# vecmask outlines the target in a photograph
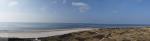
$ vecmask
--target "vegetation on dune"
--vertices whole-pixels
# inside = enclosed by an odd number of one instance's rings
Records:
[[[150,41],[150,29],[148,28],[138,28],[136,29],[99,29],[95,30],[87,31],[76,32],[68,34],[58,36],[54,36],[45,38],[41,38],[41,40],[46,41]]]
[[[148,28],[130,28],[128,29],[99,29],[86,31],[76,32],[71,33],[63,35],[48,37],[42,38],[38,38],[42,41],[150,41],[150,29]],[[25,41],[30,39],[23,39],[20,41],[24,40]],[[18,41],[17,39],[16,41]]]

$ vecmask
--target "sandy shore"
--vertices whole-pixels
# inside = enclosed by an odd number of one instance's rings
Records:
[[[50,36],[61,35],[70,33],[74,32],[83,31],[95,29],[96,28],[79,28],[75,29],[64,29],[50,30],[40,30],[26,31],[21,32],[23,31],[16,32],[18,31],[7,31],[5,32],[6,31],[1,31],[0,33],[0,37],[5,38],[35,38],[46,37]]]

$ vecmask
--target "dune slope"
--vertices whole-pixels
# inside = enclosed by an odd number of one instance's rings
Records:
[[[132,29],[99,29],[86,31],[76,32],[63,35],[49,37],[43,38],[39,38],[43,41],[150,41],[150,29],[148,28],[136,28]]]

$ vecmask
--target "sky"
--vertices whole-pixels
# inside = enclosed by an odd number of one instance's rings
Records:
[[[93,23],[110,24],[150,24],[149,21],[150,23],[150,0],[0,0],[0,22],[31,22],[54,23]]]

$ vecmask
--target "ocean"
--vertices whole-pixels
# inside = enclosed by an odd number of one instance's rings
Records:
[[[146,24],[101,24],[87,23],[14,23],[10,22],[12,23],[0,23],[0,30],[44,30],[57,29],[66,29],[79,28],[122,28],[135,27],[148,26],[150,26],[150,25]]]

